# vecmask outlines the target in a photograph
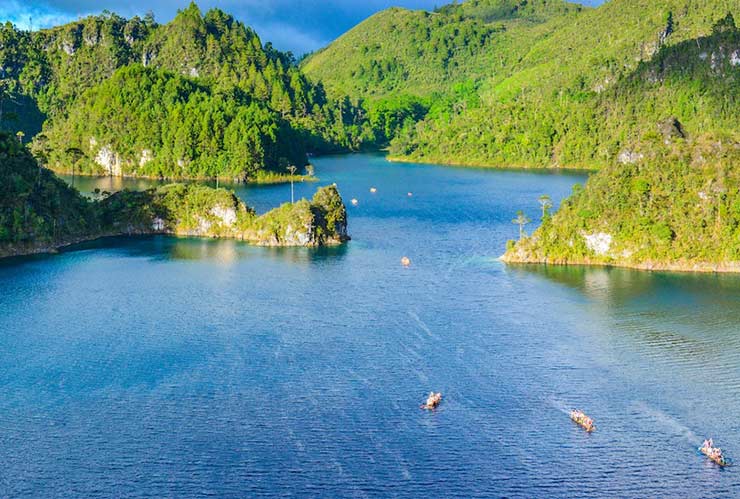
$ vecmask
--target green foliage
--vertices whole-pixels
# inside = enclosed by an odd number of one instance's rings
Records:
[[[434,13],[393,8],[374,15],[345,34],[328,47],[303,60],[302,68],[315,81],[322,81],[333,95],[348,95],[355,99],[373,99],[401,93],[422,96],[448,92],[453,83],[471,80],[479,81],[493,73],[508,72],[542,31],[541,18],[565,19],[583,7],[555,0],[546,3],[554,8],[539,8],[547,2],[539,1],[531,3],[537,15],[508,16],[490,24],[482,11],[476,11],[484,2],[466,2],[460,5],[451,5]]]
[[[83,173],[116,174],[169,178],[221,176],[244,181],[264,168],[276,170],[284,163],[306,164],[305,151],[295,145],[301,143],[301,138],[277,113],[239,91],[217,92],[210,87],[176,74],[132,64],[119,70],[109,79],[80,96],[66,118],[53,119],[45,130],[48,164],[58,170],[65,170],[65,165],[76,166],[76,170]],[[108,170],[94,160],[108,153]]]
[[[52,244],[56,241],[72,239],[88,232],[96,230],[97,222],[88,202],[64,182],[56,177],[50,172],[39,167],[29,152],[18,142],[17,138],[6,134],[0,134],[0,254],[5,253],[5,248],[23,248],[32,244],[42,245]]]
[[[733,15],[740,14],[736,0],[701,1],[679,0],[612,0],[593,10],[558,1],[471,0],[442,7],[434,14],[391,9],[371,18],[304,62],[303,68],[313,79],[322,81],[332,93],[346,93],[369,102],[387,95],[414,95],[429,98],[429,110],[421,121],[401,125],[391,143],[391,154],[418,161],[476,165],[599,168],[611,163],[635,140],[659,134],[655,124],[672,116],[690,131],[736,130],[738,107],[738,65],[730,65],[730,54],[739,49]],[[435,41],[438,36],[452,41],[444,47]],[[440,60],[432,56],[448,48]],[[369,66],[381,69],[367,72]]]
[[[470,0],[460,3],[455,3],[444,6],[435,11],[448,15],[456,15],[463,18],[476,18],[488,22],[516,19],[539,20],[546,20],[554,16],[580,11],[583,6],[558,0]]]
[[[321,84],[311,84],[299,69],[292,55],[262,44],[255,32],[216,8],[203,15],[193,3],[166,25],[158,25],[151,17],[126,19],[108,12],[62,26],[31,33],[18,30],[8,23],[0,27],[0,127],[13,132],[23,130],[29,139],[40,131],[42,123],[49,118],[35,148],[38,158],[62,171],[102,172],[94,161],[98,151],[88,141],[94,138],[121,160],[121,173],[152,176],[193,177],[223,175],[242,179],[260,170],[278,168],[284,161],[304,166],[307,152],[328,152],[358,149],[375,136],[363,123],[363,111],[345,98],[328,99]],[[145,150],[152,161],[140,160]]]
[[[578,191],[564,203],[548,224],[543,224],[533,235],[507,252],[516,259],[568,263],[613,263],[634,265],[655,262],[684,264],[689,269],[694,263],[715,264],[740,261],[740,172],[737,167],[740,162],[740,143],[725,136],[707,135],[696,137],[690,142],[683,141],[667,144],[661,141],[640,143],[636,147],[645,157],[633,165],[612,164],[590,178],[585,189]],[[597,252],[586,244],[585,236],[608,233],[612,242],[606,254]]]

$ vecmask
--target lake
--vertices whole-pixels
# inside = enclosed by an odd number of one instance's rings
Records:
[[[695,450],[706,436],[740,459],[740,277],[659,273],[584,267],[507,266],[495,260],[519,230],[511,221],[519,208],[539,221],[538,196],[547,192],[558,204],[585,175],[581,173],[468,169],[389,163],[376,154],[314,158],[320,183],[296,184],[296,196],[310,196],[319,185],[336,182],[348,206],[350,243],[340,248],[282,249],[251,247],[238,242],[160,237],[104,240],[55,255],[5,260],[0,266],[0,496],[5,497],[417,497],[726,497],[740,494],[737,468],[718,468]],[[290,186],[237,187],[238,194],[261,213],[290,199]],[[149,185],[144,181],[76,178],[82,190]],[[588,435],[568,419],[569,408],[580,407],[596,420],[597,430]],[[445,400],[436,412],[419,409],[429,390],[442,391]],[[410,268],[400,266],[403,255],[412,259]]]

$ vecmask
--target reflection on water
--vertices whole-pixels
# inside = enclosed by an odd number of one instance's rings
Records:
[[[128,178],[112,176],[83,176],[59,175],[61,178],[84,194],[89,195],[98,190],[102,192],[114,193],[125,189],[134,190],[144,190],[164,184],[168,182],[151,179],[144,179]]]
[[[376,155],[316,158],[319,185],[335,181],[345,199],[358,198],[359,206],[348,206],[351,243],[339,248],[260,248],[233,241],[156,237],[105,239],[54,256],[19,259],[0,265],[0,439],[0,497],[216,496],[221,497],[412,497],[544,497],[550,498],[637,497],[734,497],[740,492],[737,469],[720,470],[695,452],[700,439],[710,435],[737,458],[740,452],[740,282],[736,276],[686,275],[584,267],[507,266],[494,260],[518,230],[510,221],[519,208],[536,221],[539,195],[547,192],[558,203],[584,175],[462,169],[389,164]],[[289,186],[239,187],[238,196],[265,211],[289,199]],[[567,410],[579,406],[596,419],[597,431],[589,436],[569,420]],[[430,389],[444,393],[443,407],[435,412],[418,410]],[[318,184],[295,185],[297,196],[311,196]],[[413,262],[408,269],[399,264],[404,254]]]
[[[605,322],[600,340],[609,343],[611,349],[624,356],[637,355],[650,362],[638,372],[647,379],[665,378],[667,382],[679,382],[677,391],[686,397],[692,392],[686,386],[693,386],[696,390],[694,402],[699,404],[710,392],[713,410],[722,411],[724,415],[737,413],[736,401],[740,396],[740,276],[729,274],[695,274],[660,272],[646,272],[628,269],[575,266],[555,266],[534,265],[517,267],[516,271],[541,276],[556,283],[576,290],[589,300],[588,307]]]
[[[347,253],[347,245],[314,248],[292,247],[256,247],[238,240],[163,236],[139,236],[123,237],[110,237],[82,243],[65,248],[63,252],[93,251],[103,249],[113,250],[125,256],[164,260],[203,261],[225,265],[233,264],[238,260],[254,258],[304,266],[330,258],[340,258]],[[7,260],[4,264],[16,264],[28,259],[25,257],[11,261]],[[41,256],[38,258],[48,258],[48,256]]]

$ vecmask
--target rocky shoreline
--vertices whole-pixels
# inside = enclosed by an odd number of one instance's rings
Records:
[[[528,265],[583,266],[620,268],[647,271],[693,273],[740,273],[740,262],[724,262],[720,263],[702,262],[663,262],[649,261],[643,262],[609,261],[609,262],[586,258],[582,259],[569,259],[561,260],[518,255],[507,252],[498,259],[507,264],[527,266]]]
[[[100,218],[100,228],[88,234],[72,236],[52,242],[0,245],[0,258],[6,258],[57,252],[71,246],[108,237],[162,235],[239,240],[253,245],[277,247],[313,247],[338,245],[348,241],[346,208],[335,185],[319,188],[311,201],[305,199],[283,205],[259,216],[232,193],[224,189],[215,189],[195,184],[172,184],[147,191],[122,191],[96,203],[95,210]]]

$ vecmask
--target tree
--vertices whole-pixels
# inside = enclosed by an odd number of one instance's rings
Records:
[[[542,217],[543,221],[549,214],[549,211],[553,205],[551,197],[547,194],[543,194],[537,199],[542,209]]]
[[[3,105],[6,98],[9,98],[10,94],[10,90],[9,92],[11,81],[8,79],[0,79],[0,130],[2,126],[3,116]]]
[[[297,172],[297,167],[293,165],[291,165],[287,167],[287,169],[290,173],[291,193],[291,203],[294,203],[294,177],[296,170]]]
[[[522,240],[524,235],[524,226],[530,223],[531,221],[523,212],[522,210],[518,210],[516,218],[512,220],[512,223],[519,226],[519,239]]]

